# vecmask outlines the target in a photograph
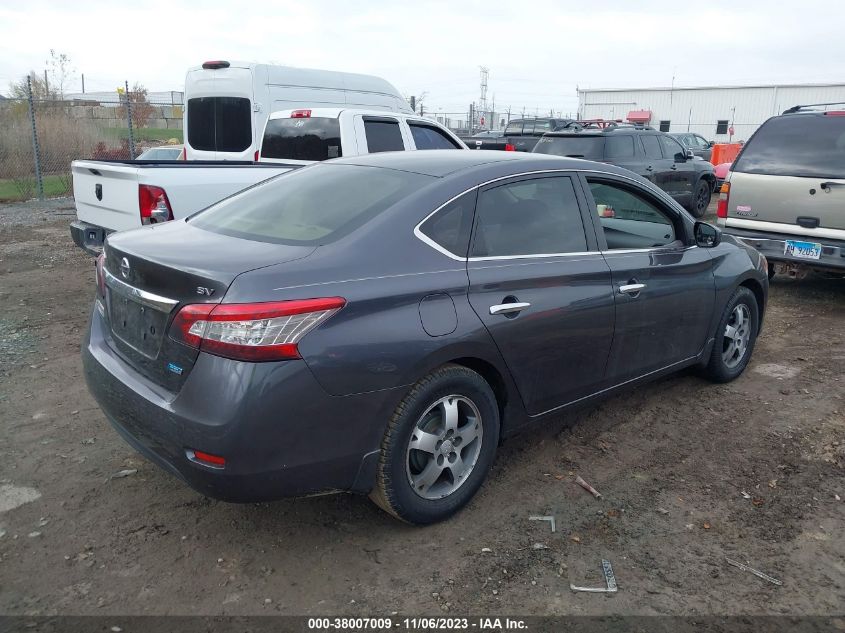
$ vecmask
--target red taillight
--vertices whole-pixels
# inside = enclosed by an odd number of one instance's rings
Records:
[[[507,151],[516,151],[515,145],[508,143],[505,146],[504,150]]]
[[[237,360],[252,361],[269,361],[301,358],[296,344],[309,332],[344,306],[347,301],[339,297],[246,304],[192,304],[184,306],[176,315],[169,330],[171,338],[201,351]]]
[[[845,116],[845,111],[826,111],[825,110],[824,115],[831,116]]]
[[[211,454],[202,451],[194,450],[187,450],[186,452],[189,459],[214,467],[219,468],[225,467],[226,461],[224,457]]]
[[[139,185],[139,205],[141,221],[143,225],[153,224],[166,221],[173,220],[173,213],[166,193],[164,189],[160,187],[149,185]]]
[[[96,279],[98,288],[99,296],[104,298],[106,293],[105,277],[103,267],[104,267],[105,253],[100,253],[96,260]]]
[[[728,216],[728,208],[730,189],[730,182],[726,182],[721,186],[719,199],[717,205],[717,217],[725,220]]]
[[[310,118],[312,110],[308,109],[302,109],[300,110],[295,110],[291,112],[290,118]]]
[[[218,69],[231,67],[229,61],[220,60],[214,60],[210,61],[207,61],[202,64],[202,69]]]

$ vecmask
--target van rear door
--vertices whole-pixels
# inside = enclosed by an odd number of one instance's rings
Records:
[[[748,142],[732,168],[726,226],[754,230],[788,232],[794,227],[802,227],[794,233],[817,235],[821,237],[838,237],[837,233],[845,230],[845,116],[837,112],[815,112],[780,116],[769,119]]]
[[[186,78],[186,93],[187,99],[185,144],[187,148],[187,155],[189,160],[254,160],[254,153],[257,146],[253,124],[254,83],[252,70],[248,68],[227,67],[223,68],[196,69],[189,72]]]

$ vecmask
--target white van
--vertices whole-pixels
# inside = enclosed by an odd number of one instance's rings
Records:
[[[242,62],[209,61],[188,70],[185,82],[184,137],[185,157],[189,160],[257,160],[265,124],[271,112],[307,107],[342,107],[412,113],[409,104],[389,82],[375,76]]]

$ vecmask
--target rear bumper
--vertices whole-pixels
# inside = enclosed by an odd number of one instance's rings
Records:
[[[82,348],[84,372],[88,387],[114,428],[137,451],[202,494],[231,502],[267,501],[286,497],[338,491],[368,492],[373,486],[379,446],[389,411],[395,404],[393,390],[335,398],[322,389],[303,360],[272,363],[243,363],[201,353],[179,393],[169,392],[135,372],[109,345],[103,323],[96,311]],[[190,449],[225,457],[225,468],[214,468],[192,461]]]
[[[70,228],[71,237],[76,245],[92,255],[97,256],[102,250],[103,244],[106,236],[111,232],[104,228],[78,220],[71,223]]]
[[[741,240],[763,254],[769,262],[783,262],[793,264],[801,264],[812,268],[836,270],[838,271],[845,270],[845,242],[823,238],[821,239],[803,235],[787,235],[776,233],[754,231],[725,226],[724,232]],[[791,240],[818,243],[822,244],[822,253],[818,260],[807,259],[785,254],[785,248],[786,240]]]

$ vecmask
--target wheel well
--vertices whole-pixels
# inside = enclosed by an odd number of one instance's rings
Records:
[[[453,359],[450,363],[464,366],[474,371],[483,377],[490,386],[494,393],[499,407],[500,419],[503,419],[508,397],[506,384],[501,374],[496,367],[488,362],[481,359],[470,357]]]
[[[747,279],[739,285],[750,289],[755,297],[758,309],[758,332],[763,319],[764,301],[764,296],[762,286],[755,280],[751,279]]]
[[[707,173],[702,174],[701,179],[708,181],[711,185],[715,184],[716,180],[715,174],[707,172]]]

